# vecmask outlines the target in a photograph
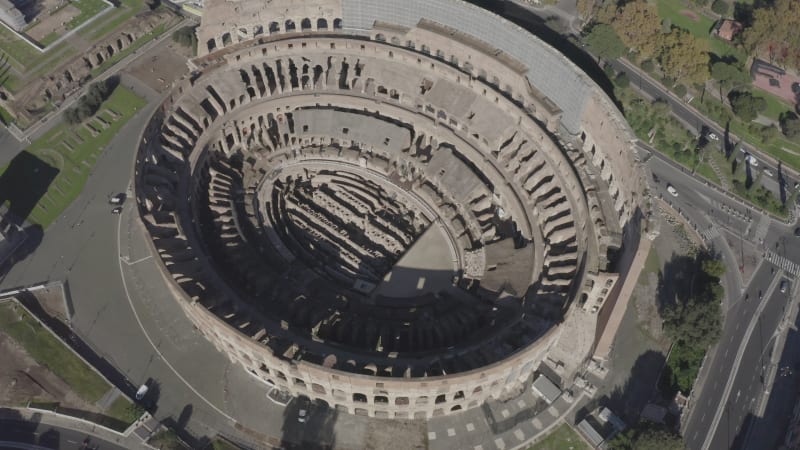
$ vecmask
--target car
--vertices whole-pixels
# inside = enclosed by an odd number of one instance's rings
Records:
[[[758,167],[758,161],[752,155],[748,154],[745,157],[745,161],[749,163],[751,167]]]
[[[675,197],[676,197],[679,195],[676,189],[670,184],[668,184],[666,188],[669,194],[670,194]]]
[[[716,134],[712,132],[707,134],[707,138],[711,140],[718,141],[719,139],[719,138]]]
[[[119,193],[109,198],[109,203],[115,205],[122,205],[126,199],[126,195],[123,193]]]
[[[140,386],[135,395],[136,400],[140,400],[139,401],[143,399],[147,393],[149,389],[149,388],[146,382]]]
[[[307,419],[307,410],[305,409],[300,409],[298,413],[298,415],[297,419],[299,423],[305,423]]]
[[[781,281],[780,286],[780,292],[782,293],[786,293],[788,289],[789,285],[789,284],[788,280],[785,280],[785,279]]]
[[[120,206],[113,208],[111,211],[112,214],[121,214],[121,213],[123,209],[121,206]]]
[[[762,169],[762,173],[767,176],[769,177],[773,177],[774,176],[773,173],[769,170],[765,168],[766,169]]]
[[[796,237],[800,237],[800,227],[796,228],[795,228],[794,232],[794,236]]]

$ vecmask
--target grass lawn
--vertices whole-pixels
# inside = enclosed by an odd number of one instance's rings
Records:
[[[759,150],[767,153],[780,160],[796,170],[800,170],[800,144],[788,140],[783,137],[779,137],[767,144],[761,142],[760,138],[754,135],[748,130],[747,125],[739,119],[734,117],[730,124],[731,132],[748,143],[753,145]],[[722,126],[727,122],[727,117],[732,115],[729,109],[718,100],[707,94],[702,103],[698,101],[691,104],[702,113]],[[723,115],[720,111],[727,111],[727,116]],[[783,148],[790,150],[786,152]]]
[[[545,439],[528,448],[528,450],[589,450],[592,448],[582,439],[578,435],[568,424],[564,423],[551,432]]]
[[[80,14],[69,21],[66,26],[67,29],[73,29],[92,18],[106,8],[110,8],[113,7],[100,0],[75,0],[69,3],[80,10]]]
[[[714,20],[692,9],[679,0],[651,0],[651,2],[656,4],[659,16],[663,19],[669,18],[673,25],[687,30],[697,37],[708,41],[710,50],[714,53],[720,56],[734,56],[738,61],[743,62],[746,60],[746,54],[732,45],[720,39],[718,39],[710,35],[711,30],[715,22]],[[695,15],[693,16],[682,14],[682,11],[690,11]],[[693,20],[695,16],[698,20]]]
[[[105,412],[105,414],[129,425],[138,419],[144,412],[141,408],[133,403],[127,398],[124,396],[119,396],[108,408]]]
[[[790,111],[794,108],[791,105],[780,98],[764,91],[758,89],[754,89],[752,94],[765,98],[767,105],[767,109],[761,114],[774,120],[779,120],[780,115],[785,112]]]
[[[18,70],[23,70],[26,66],[30,65],[32,61],[40,59],[43,54],[28,42],[18,37],[5,27],[0,26],[0,50],[9,56],[9,63]]]
[[[89,40],[96,40],[110,33],[120,25],[136,14],[146,9],[146,6],[142,0],[121,0],[119,7],[100,18],[91,25],[84,28],[78,31],[81,36]]]
[[[145,101],[123,86],[118,86],[106,102],[101,105],[99,112],[113,111],[120,116],[104,130],[96,119],[90,119],[85,122],[91,125],[100,132],[94,137],[85,126],[71,126],[64,123],[60,124],[35,141],[9,164],[0,177],[0,192],[10,192],[10,209],[18,215],[47,228],[69,205],[79,195],[99,156],[118,131],[135,113],[138,109],[145,105]]]
[[[51,333],[25,311],[12,302],[0,306],[0,329],[16,341],[40,364],[47,367],[51,371],[62,379],[82,398],[88,402],[94,403],[102,397],[111,387],[105,380],[74,354],[63,346]]]
[[[0,120],[2,120],[3,124],[7,125],[15,121],[12,115],[6,110],[1,106],[0,107]]]

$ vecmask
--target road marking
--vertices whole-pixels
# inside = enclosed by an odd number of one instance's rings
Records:
[[[132,262],[130,262],[127,256],[121,257],[121,258],[128,266],[132,266],[136,264],[147,260],[153,257],[150,254],[149,256],[141,258]]]
[[[122,260],[121,257],[118,261],[123,288],[129,304],[136,320],[146,338],[156,353],[170,370],[196,395],[213,409],[232,422],[236,422],[234,418],[223,411],[212,403],[192,386],[172,365],[164,356],[160,351],[151,338],[144,327],[131,299],[126,280],[123,271]],[[121,220],[125,213],[125,209],[119,214],[117,234],[117,251],[119,252],[121,248]]]

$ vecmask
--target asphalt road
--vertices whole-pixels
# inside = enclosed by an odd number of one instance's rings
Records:
[[[782,330],[778,326],[784,316],[790,298],[788,293],[781,293],[778,287],[780,278],[775,276],[771,286],[771,294],[762,313],[758,318],[750,338],[745,345],[740,364],[732,384],[727,402],[714,404],[714,408],[722,408],[721,418],[708,448],[712,450],[724,450],[741,447],[749,424],[746,419],[757,412],[758,403],[767,385],[768,371],[773,350],[779,334]],[[767,295],[766,284],[754,283],[751,290],[763,290]]]
[[[689,108],[686,103],[654,83],[638,68],[617,60],[610,63],[616,70],[625,72],[631,80],[631,84],[637,87],[648,96],[655,99],[662,99],[668,102],[674,115],[697,134],[705,128],[713,132],[722,139],[726,138],[725,130],[710,120]],[[771,178],[765,174],[762,178],[762,182],[766,188],[775,193],[779,193],[778,176],[778,168],[767,162],[756,148],[748,144],[742,144],[741,148],[754,155],[759,162],[758,170],[762,171],[767,168],[772,174]],[[793,187],[794,183],[798,181],[797,176],[789,176],[784,169],[784,176],[789,187]],[[717,142],[721,145],[721,141]]]
[[[32,448],[18,444],[34,445],[45,448],[66,450],[79,449],[116,450],[124,450],[124,447],[100,439],[94,436],[89,436],[85,433],[80,432],[65,428],[39,423],[0,420],[0,449]],[[87,445],[83,446],[86,440]]]

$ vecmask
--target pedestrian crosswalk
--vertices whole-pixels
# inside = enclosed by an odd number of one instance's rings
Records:
[[[719,228],[713,225],[706,229],[700,230],[701,235],[705,241],[711,241],[716,238],[720,236]]]
[[[791,274],[796,277],[800,275],[800,265],[786,258],[771,251],[768,251],[766,257],[767,260],[781,268],[783,270]]]

